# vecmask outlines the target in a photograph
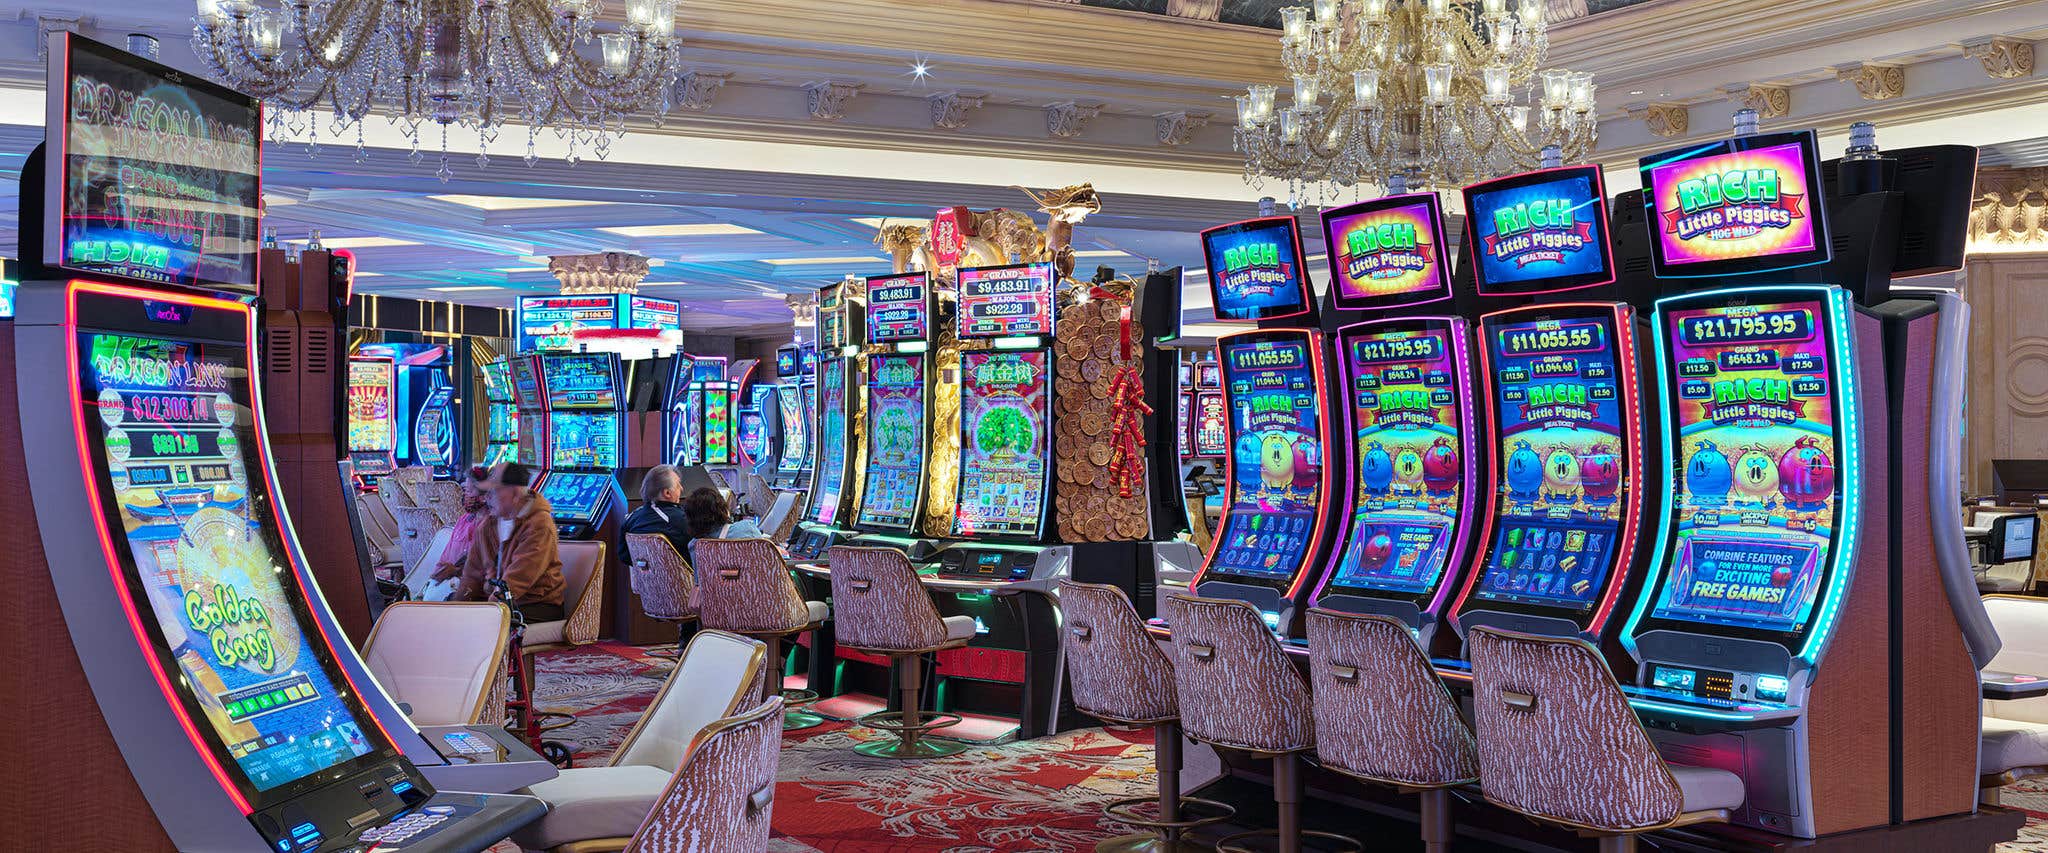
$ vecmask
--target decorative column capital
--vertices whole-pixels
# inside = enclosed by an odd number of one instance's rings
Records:
[[[808,113],[815,120],[837,120],[844,117],[846,103],[862,90],[862,84],[833,81],[808,82],[803,86]]]
[[[2033,74],[2035,65],[2035,54],[2034,45],[2031,41],[2003,36],[1992,36],[1966,41],[1960,45],[1964,56],[1978,60],[1987,76],[1996,79],[2015,79]]]
[[[1905,71],[1902,66],[1884,63],[1864,62],[1834,66],[1837,79],[1851,83],[1865,100],[1884,100],[1898,97],[1904,92]]]
[[[1723,91],[1735,102],[1742,107],[1755,110],[1760,118],[1779,118],[1790,114],[1791,87],[1764,83],[1749,83],[1724,87]]]
[[[986,96],[977,94],[964,94],[957,91],[947,91],[928,96],[927,100],[930,110],[931,120],[934,128],[954,130],[966,127],[968,112],[982,107]]]
[[[647,257],[617,251],[585,254],[549,256],[549,270],[559,281],[563,294],[595,294],[636,293],[640,282],[650,273],[650,263]]]
[[[1045,109],[1047,131],[1049,135],[1060,138],[1074,138],[1082,135],[1088,123],[1099,115],[1104,105],[1099,103],[1083,104],[1071,101],[1048,104]]]

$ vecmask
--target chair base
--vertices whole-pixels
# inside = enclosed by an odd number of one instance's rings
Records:
[[[1187,841],[1187,831],[1229,820],[1236,815],[1235,807],[1213,800],[1190,797],[1179,798],[1177,807],[1184,812],[1192,805],[1214,813],[1207,816],[1170,821],[1156,819],[1139,812],[1139,808],[1149,806],[1155,814],[1161,805],[1158,797],[1137,797],[1114,801],[1104,808],[1104,814],[1114,821],[1152,830],[1106,840],[1097,844],[1096,853],[1187,853],[1191,851],[1212,851],[1213,846]]]
[[[920,738],[907,743],[897,738],[862,743],[854,747],[855,752],[865,756],[901,760],[919,760],[949,757],[968,750],[971,746],[965,743],[946,741],[933,741]]]
[[[1266,851],[1283,849],[1281,836],[1278,830],[1263,829],[1228,835],[1218,840],[1215,847],[1216,853],[1266,853]],[[1300,843],[1296,849],[1318,853],[1362,853],[1364,847],[1357,840],[1340,834],[1307,830],[1300,832]],[[1254,839],[1270,839],[1270,842],[1254,847],[1244,845]]]
[[[1094,849],[1097,853],[1206,853],[1213,850],[1211,846],[1187,841],[1167,842],[1150,833],[1141,833],[1108,839],[1098,843]]]
[[[784,689],[779,692],[786,707],[790,709],[784,713],[782,727],[782,731],[795,731],[817,727],[826,721],[823,717],[801,709],[819,700],[820,696],[817,691],[805,689]]]

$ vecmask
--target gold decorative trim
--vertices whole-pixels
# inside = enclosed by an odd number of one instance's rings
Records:
[[[2017,252],[2033,250],[2048,252],[2048,168],[1988,168],[1978,172],[1969,225],[1969,244],[1973,252]]]
[[[1904,93],[1905,71],[1903,66],[1871,62],[1864,62],[1838,66],[1834,68],[1838,80],[1851,83],[1865,100],[1885,100],[1897,97]]]
[[[1978,59],[1986,75],[1994,79],[2014,79],[2032,74],[2035,66],[2035,50],[2031,41],[2003,36],[1994,36],[1962,42],[1961,46],[1964,57]]]
[[[1168,15],[1195,20],[1219,21],[1224,0],[1168,0],[1166,11]]]
[[[1689,129],[1689,109],[1685,104],[1653,102],[1645,104],[1631,105],[1628,109],[1629,116],[1642,120],[1649,132],[1658,137],[1676,137],[1685,135]]]
[[[1751,84],[1730,86],[1725,89],[1732,99],[1745,108],[1755,110],[1760,118],[1775,118],[1790,115],[1791,88],[1787,86],[1759,83]]]

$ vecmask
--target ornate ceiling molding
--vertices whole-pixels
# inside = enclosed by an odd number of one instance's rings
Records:
[[[838,120],[844,117],[846,104],[863,89],[863,84],[829,81],[807,82],[803,87],[806,97],[806,108],[811,118],[819,120]]]
[[[1159,145],[1175,147],[1187,144],[1192,138],[1194,130],[1207,125],[1212,117],[1211,113],[1191,111],[1174,111],[1156,115],[1156,128]]]
[[[1834,70],[1838,80],[1851,83],[1864,100],[1872,101],[1893,99],[1903,94],[1905,86],[1905,70],[1903,66],[1887,63],[1862,62],[1836,66]]]
[[[949,91],[931,95],[927,98],[933,127],[939,129],[958,130],[968,126],[967,115],[970,111],[980,109],[984,104],[985,96],[977,94],[964,94],[957,91]]]
[[[2048,168],[1988,168],[1979,170],[1976,183],[1976,195],[1971,212],[1969,239],[1972,251],[2001,252],[2048,251]]]
[[[1642,120],[1649,132],[1658,137],[1667,138],[1686,135],[1690,125],[1688,107],[1684,104],[1655,102],[1645,104],[1631,105],[1628,109],[1629,116]]]
[[[2003,36],[1994,36],[1963,42],[1961,46],[1964,56],[1978,60],[1982,66],[1986,75],[1994,79],[2014,79],[2032,74],[2035,66],[2035,54],[2034,45],[2031,41]]]
[[[675,104],[683,109],[700,112],[709,109],[717,92],[731,77],[731,73],[721,72],[709,72],[692,70],[684,73],[678,80],[675,87]]]
[[[1731,85],[1724,88],[1730,99],[1749,109],[1755,110],[1760,118],[1777,118],[1789,115],[1791,111],[1791,90],[1788,86],[1759,83]]]
[[[1046,105],[1046,125],[1048,134],[1054,137],[1069,139],[1081,136],[1085,131],[1088,122],[1100,115],[1104,106],[1100,103],[1083,104],[1072,101],[1067,101]]]

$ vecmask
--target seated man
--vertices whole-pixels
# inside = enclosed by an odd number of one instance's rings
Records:
[[[520,463],[508,462],[497,465],[486,482],[495,528],[475,537],[463,566],[463,582],[454,600],[485,600],[488,596],[487,583],[492,580],[503,580],[514,605],[528,625],[564,619],[565,583],[558,551],[558,534],[547,499],[532,489],[532,471]]]

